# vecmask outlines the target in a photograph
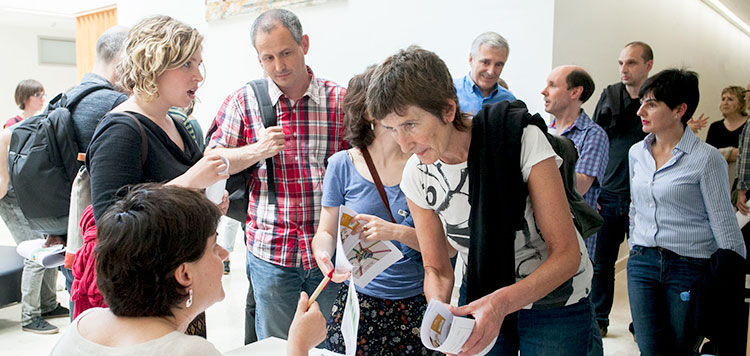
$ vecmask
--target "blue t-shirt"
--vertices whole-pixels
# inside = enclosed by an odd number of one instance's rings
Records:
[[[323,184],[322,206],[327,207],[336,207],[344,205],[359,213],[377,216],[386,221],[390,221],[387,211],[381,199],[375,184],[362,177],[351,162],[346,151],[339,151],[330,157]],[[364,288],[356,287],[357,292],[383,299],[400,299],[412,297],[421,294],[423,290],[424,271],[420,253],[413,249],[396,241],[391,241],[402,253],[404,257],[379,274]],[[398,185],[384,187],[390,206],[392,214],[397,223],[413,227],[413,220],[409,213],[405,218],[398,211],[409,212],[405,196]]]

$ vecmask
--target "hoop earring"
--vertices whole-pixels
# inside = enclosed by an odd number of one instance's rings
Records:
[[[185,304],[186,306],[186,308],[188,308],[192,305],[193,301],[193,290],[191,289],[190,288],[188,294],[189,296]]]
[[[370,127],[373,132],[375,130],[374,123],[372,122],[370,122]]]

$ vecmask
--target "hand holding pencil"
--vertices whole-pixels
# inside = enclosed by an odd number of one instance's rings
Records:
[[[307,356],[309,350],[317,345],[325,339],[326,335],[326,322],[321,312],[317,303],[309,299],[305,292],[301,292],[296,311],[288,333],[287,354],[291,356]]]
[[[310,297],[307,306],[309,308],[322,291],[323,291],[330,281],[333,275],[334,270],[332,268],[327,275],[323,278],[318,286]]]

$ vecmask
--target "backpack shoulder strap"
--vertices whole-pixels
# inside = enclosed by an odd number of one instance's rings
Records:
[[[268,91],[268,84],[266,78],[262,79],[259,79],[248,82],[254,92],[259,105],[261,115],[261,119],[264,127],[268,127],[275,126],[277,123],[275,110],[273,107]],[[273,162],[273,158],[266,158],[267,178],[267,183],[269,194],[269,204],[275,205],[277,204]]]
[[[266,79],[259,79],[248,82],[253,90],[258,101],[261,117],[264,127],[276,126],[276,113],[270,98],[268,90],[268,84]]]
[[[111,89],[110,86],[103,84],[97,84],[86,87],[79,93],[74,96],[69,97],[64,93],[62,97],[65,99],[61,99],[60,105],[65,107],[72,113],[75,109],[75,108],[81,100],[90,94],[96,91],[104,89]]]

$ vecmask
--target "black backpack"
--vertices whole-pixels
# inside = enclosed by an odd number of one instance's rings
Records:
[[[231,218],[240,222],[244,230],[246,221],[249,199],[248,183],[258,163],[252,165],[244,170],[230,176],[227,181],[226,188],[229,194],[229,207],[226,215]],[[268,92],[266,79],[258,79],[247,83],[253,90],[258,101],[262,121],[264,127],[276,126],[276,113],[271,102]],[[269,188],[269,199],[271,204],[276,204],[276,196],[275,181],[273,173],[273,158],[266,158],[267,170],[267,179]],[[214,121],[208,131],[204,142],[208,143],[214,132],[218,129],[216,120]],[[244,133],[244,122],[241,122],[239,133]],[[245,111],[249,111],[247,101]]]
[[[95,91],[110,88],[104,84],[89,86],[73,97],[69,97],[64,93],[59,94],[51,100],[43,113],[27,119],[13,127],[8,155],[8,167],[11,184],[16,194],[19,205],[31,228],[38,232],[55,235],[65,235],[67,231],[71,185],[82,163],[77,158],[79,151],[75,139],[75,130],[73,126],[71,114],[82,98]]]

